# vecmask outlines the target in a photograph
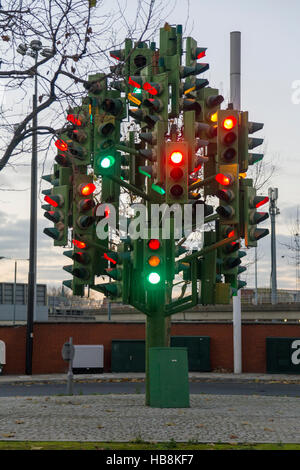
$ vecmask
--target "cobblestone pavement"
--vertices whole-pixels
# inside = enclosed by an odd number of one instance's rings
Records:
[[[206,442],[233,442],[256,443],[265,442],[300,443],[300,398],[285,397],[196,395],[190,395],[190,408],[170,409],[151,408],[144,405],[145,395],[125,395],[62,396],[40,397],[8,397],[0,399],[0,440],[67,441],[128,441],[139,439],[150,442],[175,440],[185,442],[189,441]]]

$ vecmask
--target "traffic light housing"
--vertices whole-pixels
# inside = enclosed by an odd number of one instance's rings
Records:
[[[63,266],[66,271],[73,275],[73,281],[72,286],[73,292],[78,291],[79,295],[83,295],[84,286],[94,284],[95,268],[95,220],[95,204],[93,194],[96,188],[93,182],[93,176],[82,173],[75,173],[73,176],[73,229],[72,240],[74,248],[72,253],[65,251],[65,255],[69,257],[73,260],[73,265]],[[67,287],[71,283],[67,281]]]
[[[220,188],[216,191],[216,195],[219,199],[220,203],[216,210],[220,217],[220,222],[224,224],[239,224],[239,181],[238,164],[233,164],[231,165],[219,165],[219,171],[215,178]]]
[[[58,150],[58,154],[56,157],[56,162],[63,166],[70,166],[74,165],[79,166],[85,166],[91,163],[92,147],[92,133],[93,135],[90,108],[87,104],[69,110],[67,116],[67,120],[69,124],[59,138],[55,143]]]
[[[238,111],[229,109],[230,110],[219,110],[218,113],[217,143],[217,160],[219,164],[234,164],[238,163],[238,151],[239,149],[238,144],[239,128],[238,124],[239,120],[239,115]]]
[[[143,240],[143,257],[144,263],[143,270],[144,286],[146,290],[153,289],[160,289],[164,286],[165,282],[166,271],[165,248],[164,240],[160,239],[156,239],[147,239]]]
[[[241,237],[245,239],[245,246],[249,248],[257,246],[257,241],[269,234],[269,229],[258,228],[257,225],[268,218],[269,216],[268,212],[258,212],[257,209],[269,201],[268,196],[259,196],[256,194],[256,190],[253,186],[253,179],[241,179],[241,212],[240,216],[241,220],[240,228],[241,230]]]
[[[177,203],[184,204],[188,202],[188,145],[186,141],[177,142],[169,141],[165,143],[166,155],[165,161],[166,169],[166,203],[169,204]]]
[[[239,138],[239,164],[241,173],[247,172],[249,165],[253,165],[263,159],[264,155],[259,153],[248,152],[259,146],[263,143],[263,139],[250,137],[248,136],[257,132],[263,128],[264,124],[255,122],[249,122],[248,117],[248,112],[240,112]]]
[[[207,161],[204,165],[204,179],[207,179],[216,174],[217,170],[217,143],[218,121],[218,114],[221,104],[224,100],[223,96],[219,94],[219,89],[208,87],[203,87],[197,93],[197,98],[201,106],[201,112],[195,123],[195,134],[199,139],[203,139],[208,141],[206,152]],[[204,186],[204,196],[214,195],[218,187],[215,181],[211,180]]]
[[[54,167],[54,171],[53,175],[46,175],[42,178],[51,183],[53,187],[47,190],[43,190],[45,204],[41,206],[45,211],[44,216],[49,220],[54,223],[54,227],[45,228],[43,232],[47,235],[54,239],[54,246],[65,246],[68,242],[68,226],[70,226],[72,221],[70,217],[72,188],[71,183],[71,172],[70,168],[65,168],[55,164]]]
[[[108,287],[108,292],[110,288],[110,294],[115,302],[122,302],[123,304],[127,304],[130,302],[131,286],[132,267],[131,258],[131,243],[129,239],[122,242],[124,243],[118,245],[116,252],[108,252],[105,257],[106,259],[110,261],[111,266],[106,269],[106,274],[115,281],[113,284],[113,288]],[[107,289],[107,283],[105,288]]]
[[[239,224],[239,176],[238,153],[238,120],[239,118],[238,111],[230,109],[228,110],[218,110],[217,139],[217,166],[218,172],[215,178],[219,185],[216,195],[220,199],[220,204],[216,211],[219,215],[221,224]]]

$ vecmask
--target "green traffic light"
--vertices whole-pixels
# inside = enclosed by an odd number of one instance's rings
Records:
[[[147,277],[148,282],[152,284],[154,284],[154,285],[159,283],[161,279],[159,274],[155,272],[151,272]]]
[[[109,155],[110,156],[105,156],[100,162],[100,164],[101,168],[106,169],[107,169],[113,166],[115,162],[115,158],[113,156]]]

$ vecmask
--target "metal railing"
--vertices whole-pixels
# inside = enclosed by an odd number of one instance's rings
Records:
[[[49,314],[74,314],[81,315],[79,314],[89,313],[90,310],[97,310],[102,308],[103,302],[102,300],[97,300],[88,298],[84,298],[73,296],[69,297],[63,296],[48,296],[48,308]]]

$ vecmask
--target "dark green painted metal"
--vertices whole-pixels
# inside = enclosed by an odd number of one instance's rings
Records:
[[[187,348],[164,347],[166,348],[156,347],[149,348],[149,389],[150,393],[149,406],[161,408],[186,408],[190,406],[189,397],[188,367]]]
[[[190,373],[192,371],[207,372],[211,371],[210,350],[210,337],[206,336],[171,336],[171,347],[186,347],[188,355],[188,369]]]
[[[145,340],[126,340],[116,339],[111,341],[111,372],[145,372]]]

